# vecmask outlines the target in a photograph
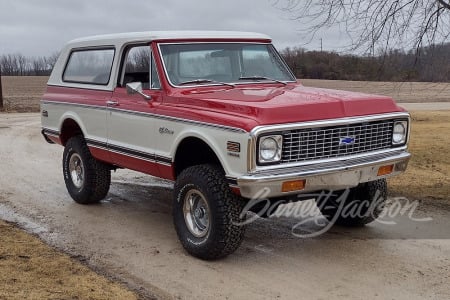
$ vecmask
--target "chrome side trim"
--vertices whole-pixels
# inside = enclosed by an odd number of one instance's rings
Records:
[[[42,127],[42,132],[43,134],[59,138],[60,132],[58,130],[50,129],[52,128]]]
[[[49,137],[50,136],[54,137],[58,137],[58,135],[55,135],[48,130],[42,129],[41,132],[42,136],[43,136],[47,143],[52,144],[56,143],[52,141]]]
[[[222,125],[204,122],[199,121],[195,121],[186,119],[155,114],[143,112],[140,112],[129,110],[112,107],[100,106],[83,104],[55,101],[45,100],[41,100],[41,103],[45,104],[66,105],[78,107],[89,108],[94,109],[114,111],[134,115],[141,116],[163,120],[172,121],[187,124],[218,129],[232,132],[243,133],[247,133],[247,131],[240,128]]]
[[[41,104],[60,105],[65,105],[77,107],[94,109],[99,110],[106,110],[109,108],[106,106],[106,102],[104,106],[97,105],[93,105],[77,103],[65,102],[60,101],[44,100],[40,100]]]

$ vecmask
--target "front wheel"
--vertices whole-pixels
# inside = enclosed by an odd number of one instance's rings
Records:
[[[372,222],[378,218],[382,212],[387,198],[387,185],[386,178],[374,181],[360,184],[356,187],[350,189],[329,194],[316,200],[317,205],[323,215],[330,221],[338,225],[353,227],[360,227]]]
[[[237,224],[242,221],[241,214],[245,202],[231,191],[222,172],[213,165],[200,165],[187,168],[178,176],[174,189],[173,215],[176,232],[184,248],[192,255],[199,258],[209,260],[225,257],[235,251],[240,245],[244,236],[245,226]]]
[[[106,196],[109,190],[111,178],[111,172],[109,167],[105,164],[95,159],[91,154],[82,136],[76,136],[69,139],[65,146],[63,157],[63,171],[65,183],[68,191],[73,200],[81,204],[89,204],[98,202]]]

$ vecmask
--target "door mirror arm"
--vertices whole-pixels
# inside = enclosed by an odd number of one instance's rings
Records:
[[[137,94],[141,95],[144,99],[148,101],[152,100],[152,98],[151,96],[144,93],[143,92],[142,83],[140,82],[130,82],[132,83],[127,83],[126,86],[127,94],[131,95],[136,94]]]

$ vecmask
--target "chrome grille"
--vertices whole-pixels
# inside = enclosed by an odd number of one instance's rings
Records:
[[[305,129],[300,129],[283,132],[283,149],[281,162],[286,163],[310,160],[333,158],[380,150],[392,148],[392,142],[393,120],[384,120],[365,123],[352,124],[341,126],[326,127]]]

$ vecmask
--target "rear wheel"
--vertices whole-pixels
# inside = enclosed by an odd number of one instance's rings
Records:
[[[175,184],[174,193],[173,215],[176,232],[184,248],[192,255],[202,259],[210,260],[224,257],[234,252],[240,245],[244,236],[245,226],[236,224],[243,220],[240,215],[245,204],[244,200],[232,193],[225,179],[223,172],[211,165],[200,165],[187,168],[179,175]]]
[[[387,187],[386,178],[374,181],[360,184],[356,187],[349,190],[336,192],[328,197],[323,197],[316,200],[317,205],[324,216],[330,221],[338,225],[353,227],[363,226],[376,220],[380,215],[383,210],[385,202],[387,198]]]
[[[82,204],[96,203],[105,198],[109,190],[111,178],[111,172],[109,166],[95,159],[91,154],[82,136],[76,136],[69,139],[65,146],[63,157],[63,171],[65,183],[68,191],[75,202]]]

